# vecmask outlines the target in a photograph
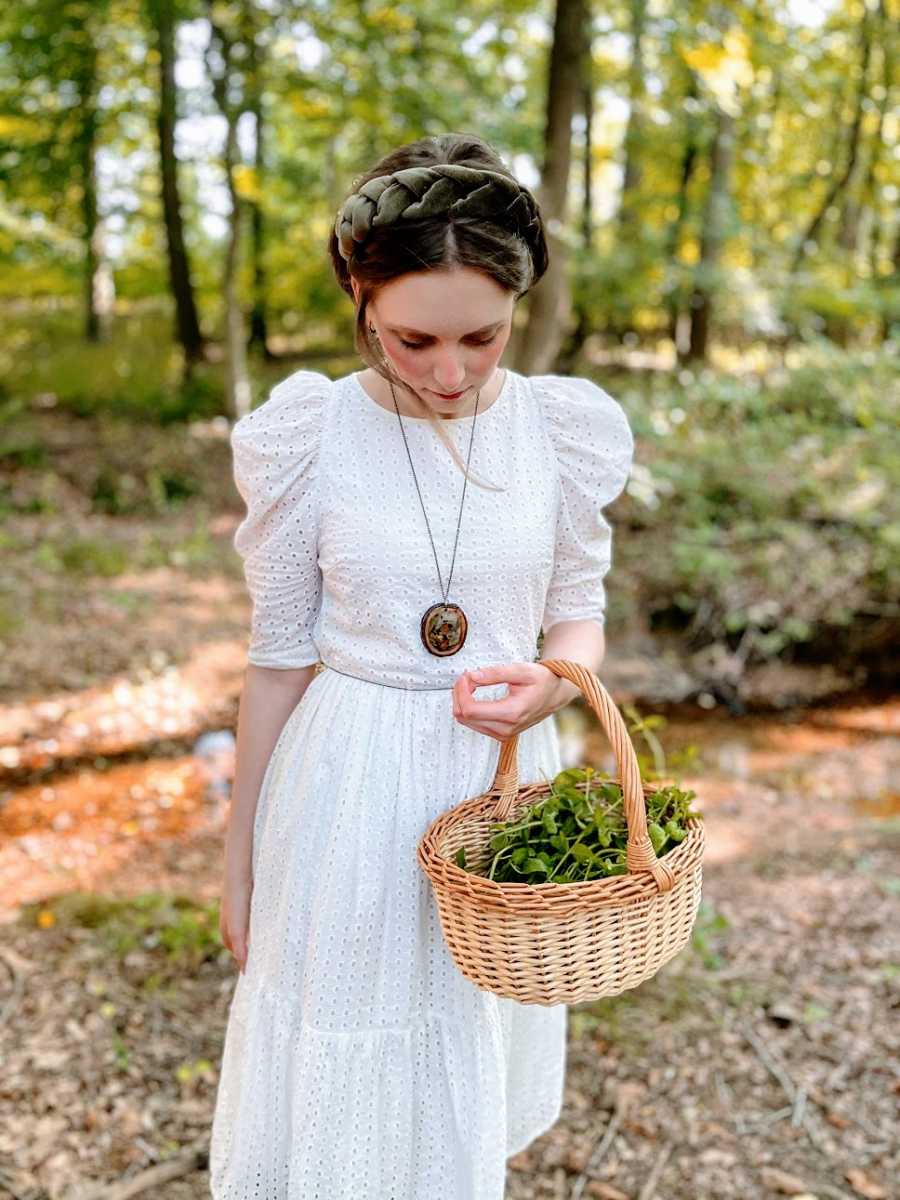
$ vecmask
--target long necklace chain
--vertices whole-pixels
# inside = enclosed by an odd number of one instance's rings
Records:
[[[475,424],[480,396],[480,388],[476,394],[475,405],[472,419],[466,464],[466,468],[450,570],[446,589],[444,589],[435,545],[414,466],[392,382],[388,381],[398,418],[420,503],[431,543],[440,585],[442,589],[442,602],[447,603],[455,560],[468,479]]]

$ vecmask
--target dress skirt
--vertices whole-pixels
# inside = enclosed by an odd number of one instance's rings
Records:
[[[210,1195],[220,1200],[503,1200],[507,1160],[557,1121],[562,1106],[566,1053],[566,1006],[527,1005],[483,991],[460,974],[445,944],[430,883],[416,861],[416,846],[432,819],[459,802],[487,790],[493,781],[501,743],[454,720],[451,690],[388,686],[326,668],[315,676],[282,730],[264,775],[255,819],[248,966],[237,978],[226,1031],[210,1149]],[[554,716],[522,732],[517,743],[521,782],[551,778],[562,766]],[[501,698],[505,683],[476,688],[475,698]]]

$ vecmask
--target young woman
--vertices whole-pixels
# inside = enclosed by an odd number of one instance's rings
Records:
[[[611,529],[599,511],[622,491],[630,470],[634,440],[621,405],[588,379],[524,376],[497,366],[510,334],[514,305],[547,269],[547,247],[536,201],[483,140],[455,134],[423,139],[395,150],[362,177],[339,211],[328,248],[339,284],[356,304],[356,346],[367,367],[336,380],[300,369],[233,427],[234,476],[248,511],[235,536],[254,607],[237,739],[237,763],[225,857],[221,936],[241,966],[229,1014],[211,1142],[210,1183],[214,1200],[502,1200],[507,1160],[555,1123],[562,1109],[567,1008],[520,1004],[477,988],[457,970],[443,939],[431,886],[415,859],[418,840],[437,815],[492,785],[502,742],[516,734],[523,783],[561,770],[554,714],[576,693],[538,660],[539,629],[544,628],[543,656],[569,658],[597,671],[604,655],[605,575],[611,564]]]

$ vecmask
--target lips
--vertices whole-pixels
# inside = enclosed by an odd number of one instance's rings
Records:
[[[434,393],[444,399],[450,400],[458,398],[463,395],[466,389],[450,394],[446,394],[438,392]]]

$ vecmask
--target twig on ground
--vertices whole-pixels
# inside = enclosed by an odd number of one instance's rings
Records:
[[[744,1036],[768,1070],[781,1085],[792,1105],[793,1114],[800,1113],[797,1127],[802,1126],[813,1145],[827,1158],[831,1158],[831,1151],[827,1142],[815,1126],[807,1109],[807,1095],[805,1090],[796,1085],[790,1074],[775,1058],[762,1036],[747,1025],[743,1030]]]
[[[144,1192],[208,1166],[208,1137],[187,1147],[172,1158],[151,1167],[133,1176],[108,1184],[101,1185],[88,1194],[80,1193],[77,1200],[127,1200]]]
[[[622,1117],[622,1110],[618,1107],[613,1113],[607,1126],[601,1138],[592,1153],[585,1167],[574,1180],[570,1193],[570,1200],[580,1200],[587,1183],[603,1159],[618,1131]]]
[[[11,1176],[0,1166],[0,1189],[5,1189],[9,1196],[14,1200],[27,1200],[27,1195],[31,1194],[31,1188],[27,1193],[19,1191]]]
[[[7,969],[10,975],[12,983],[12,991],[0,1010],[0,1025],[4,1024],[11,1013],[17,1006],[25,987],[25,972],[18,966],[14,957],[0,949],[0,960]]]
[[[660,1177],[674,1145],[673,1141],[668,1141],[661,1147],[650,1173],[638,1196],[638,1200],[653,1200]]]

